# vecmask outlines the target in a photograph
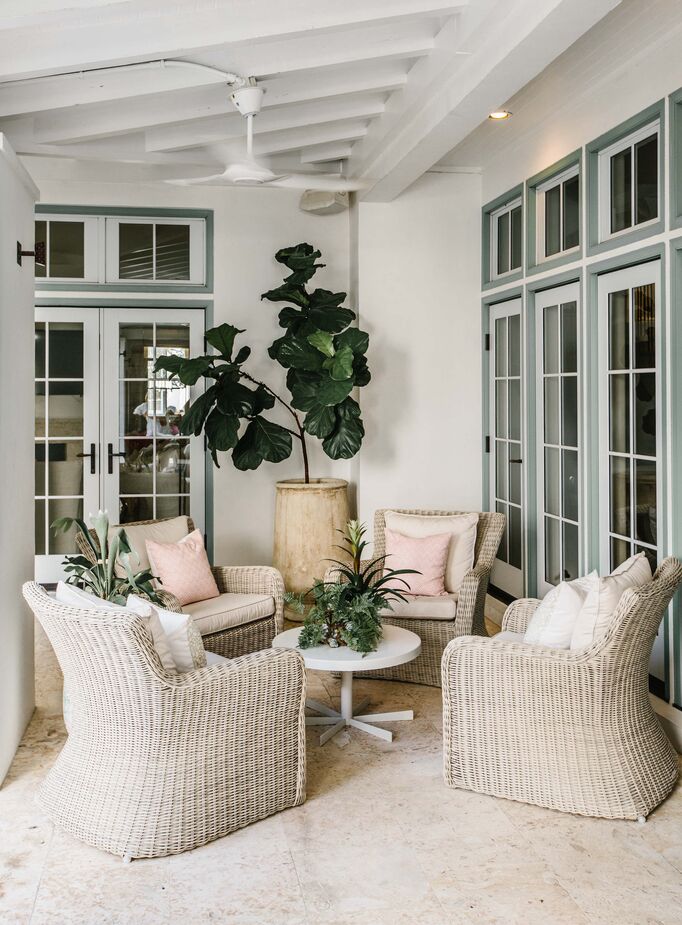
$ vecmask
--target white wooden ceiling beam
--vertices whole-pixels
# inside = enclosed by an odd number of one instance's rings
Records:
[[[353,141],[363,137],[367,133],[368,125],[365,121],[346,121],[265,134],[256,138],[254,142],[254,152],[257,157],[279,154],[291,151],[302,150],[307,147],[344,141]]]
[[[374,123],[361,143],[355,146],[348,164],[348,174],[366,179],[374,185],[361,196],[369,200],[388,201],[398,195],[480,124],[491,110],[500,106],[621,1],[617,0],[509,0],[503,7],[491,0],[482,0],[455,20],[447,23],[436,41],[433,55],[418,62],[413,69],[405,91],[390,100],[383,116]]]
[[[113,4],[61,11],[52,28],[40,13],[32,23],[29,12],[20,27],[0,30],[0,80],[84,69],[89,67],[151,59],[187,56],[207,48],[319,33],[379,22],[387,23],[424,16],[448,15],[466,6],[467,0],[346,0],[319,0],[312,6],[308,0],[290,0],[286,3],[273,3],[269,0],[194,0],[169,8],[165,0],[143,0],[134,4]]]
[[[36,143],[54,144],[75,143],[88,139],[101,138],[162,125],[191,121],[218,115],[238,115],[229,98],[230,88],[224,83],[218,86],[206,86],[183,90],[179,89],[171,95],[146,95],[127,100],[76,107],[68,112],[59,109],[35,115],[33,122],[33,138]],[[287,104],[374,92],[389,92],[405,84],[407,77],[406,67],[398,61],[367,70],[361,68],[333,70],[312,81],[299,75],[265,81],[261,84],[265,90],[264,109]]]
[[[332,161],[344,160],[351,156],[352,148],[352,142],[328,143],[326,144],[306,147],[302,152],[300,158],[301,164],[310,165]]]
[[[375,117],[383,111],[385,104],[385,94],[375,94],[344,99],[325,100],[263,110],[254,120],[254,135],[282,131],[291,128],[301,128],[327,122]],[[148,151],[171,151],[193,146],[217,143],[229,139],[245,137],[246,127],[244,118],[238,113],[149,129],[146,133]]]

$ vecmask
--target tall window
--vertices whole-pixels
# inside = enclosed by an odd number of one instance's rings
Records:
[[[659,141],[660,128],[658,122],[646,126],[599,153],[599,187],[600,239],[604,240],[657,220],[660,214]]]
[[[490,225],[491,257],[490,279],[500,278],[522,267],[522,200],[518,198],[491,212],[489,217]]]
[[[576,165],[567,171],[538,186],[536,192],[537,214],[537,263],[579,248],[580,240],[579,223],[580,207],[579,169]]]

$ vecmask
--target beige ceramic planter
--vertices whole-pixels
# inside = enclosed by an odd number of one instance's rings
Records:
[[[342,539],[337,530],[343,530],[349,518],[348,484],[344,479],[312,479],[308,484],[299,479],[276,482],[275,538],[274,543],[273,564],[282,573],[287,591],[298,593],[307,591],[317,578],[322,579],[329,564],[328,559],[338,558],[340,551],[334,548]],[[289,611],[287,616],[296,620],[296,615]]]

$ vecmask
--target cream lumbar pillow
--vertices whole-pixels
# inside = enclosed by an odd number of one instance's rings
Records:
[[[385,529],[401,534],[406,537],[421,538],[428,536],[447,533],[451,534],[444,580],[446,593],[458,593],[466,572],[473,568],[478,520],[478,513],[469,513],[450,515],[438,515],[406,514],[394,511],[385,511]],[[392,564],[388,560],[385,565],[390,568]]]
[[[206,656],[201,635],[195,624],[191,615],[169,611],[136,595],[129,595],[126,605],[128,609],[140,614],[150,607],[155,614],[164,632],[174,665],[174,670],[180,673],[191,671],[200,668],[206,667]]]
[[[525,643],[563,649],[570,648],[576,622],[590,598],[598,589],[599,578],[597,572],[594,571],[587,576],[568,582],[562,582],[550,591],[542,601],[532,616],[524,636]]]
[[[621,564],[608,576],[599,579],[598,587],[592,591],[576,622],[569,647],[573,650],[587,648],[605,632],[623,594],[626,590],[646,584],[652,580],[651,568],[646,553],[642,552],[633,556]]]
[[[125,613],[130,612],[127,608],[113,602],[99,598],[84,590],[61,581],[57,584],[56,595],[56,600],[68,606],[89,610],[96,610],[106,613],[121,612]],[[143,620],[155,650],[163,667],[168,672],[176,673],[176,668],[166,635],[158,615],[149,603],[140,598],[142,606],[136,612]]]
[[[110,526],[108,535],[109,541],[122,530],[124,530],[132,551],[130,558],[131,567],[134,573],[147,570],[151,567],[146,547],[146,539],[161,543],[175,543],[189,534],[189,520],[187,516],[183,515],[177,517],[145,524],[126,524]],[[116,563],[116,573],[118,577],[125,577],[125,572],[121,565]]]

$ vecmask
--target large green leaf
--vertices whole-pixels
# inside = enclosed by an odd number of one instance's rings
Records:
[[[273,462],[279,462],[287,458],[291,454],[292,446],[291,434],[284,428],[261,417],[257,417],[251,421],[243,435],[237,443],[232,454],[234,465],[241,470],[256,469],[265,460]]]
[[[217,386],[211,386],[208,390],[198,397],[189,407],[182,419],[180,430],[182,434],[199,436],[201,434],[204,422],[216,400],[217,394]]]
[[[260,414],[262,411],[271,409],[275,404],[275,396],[267,389],[265,385],[261,384],[253,391],[252,410],[252,414]]]
[[[287,306],[281,310],[278,316],[280,326],[284,328],[290,328],[307,319],[306,313],[291,306]]]
[[[355,386],[362,387],[368,384],[371,379],[371,375],[367,365],[367,361],[365,356],[356,356],[353,365],[353,379]]]
[[[359,451],[364,435],[364,427],[360,415],[360,409],[356,401],[348,397],[344,402],[335,408],[336,422],[334,429],[323,441],[323,448],[326,454],[333,459],[346,459],[351,458]]]
[[[165,355],[158,358],[155,363],[154,368],[154,372],[166,371],[172,374],[171,376],[177,375],[180,367],[185,361],[183,357],[172,355]]]
[[[303,378],[297,370],[290,370],[287,376],[287,384],[292,396],[292,403],[293,407],[304,412],[309,411],[317,404],[317,396],[319,388],[320,380],[318,376],[313,379]]]
[[[236,415],[224,415],[215,407],[205,421],[204,428],[209,447],[212,451],[225,452],[233,448],[237,444],[240,421]]]
[[[276,356],[277,361],[284,367],[310,371],[321,371],[324,356],[306,340],[288,336],[278,340],[279,347]]]
[[[227,323],[224,323],[219,326],[208,330],[205,334],[206,341],[218,351],[224,359],[230,362],[235,339],[237,335],[244,332],[243,329],[239,329],[234,326]]]
[[[365,354],[369,345],[369,334],[352,325],[335,337],[335,345],[337,349],[346,346],[350,347],[354,355],[358,355]]]
[[[344,346],[331,357],[323,362],[324,368],[328,370],[333,380],[344,380],[350,378],[353,372],[353,353],[350,347]]]
[[[331,379],[322,380],[316,394],[316,403],[323,405],[336,405],[345,400],[352,390],[353,386],[352,378],[340,381]]]
[[[321,256],[321,252],[308,243],[301,243],[296,245],[280,249],[275,255],[276,261],[285,265],[292,270],[300,269],[314,263]]]
[[[330,333],[322,331],[315,331],[314,333],[307,336],[306,340],[328,358],[333,357],[335,352],[333,341],[333,337]]]
[[[234,365],[240,365],[244,363],[248,358],[251,354],[251,347],[244,345],[246,346],[241,347],[236,356],[234,360]]]
[[[333,406],[316,405],[307,413],[304,423],[304,429],[310,434],[319,438],[323,438],[330,434],[334,427],[336,422],[336,414]]]
[[[184,384],[189,385],[193,385],[199,380],[213,364],[213,358],[206,356],[201,356],[195,358],[183,360],[178,371],[178,378]]]
[[[231,376],[225,376],[218,385],[217,404],[219,411],[225,415],[245,416],[253,413],[254,393],[253,391]]]
[[[333,334],[337,334],[345,329],[354,319],[356,315],[349,309],[345,308],[323,307],[311,307],[308,316],[309,320],[315,327]]]
[[[280,301],[287,302],[303,307],[307,307],[308,303],[308,295],[303,287],[291,286],[285,283],[280,286],[261,295],[261,300],[265,299],[276,302]]]

